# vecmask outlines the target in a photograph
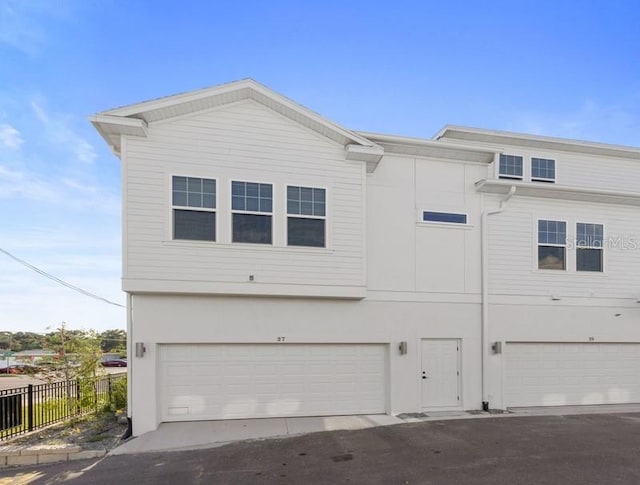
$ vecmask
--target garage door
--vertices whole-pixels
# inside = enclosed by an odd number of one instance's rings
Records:
[[[640,344],[634,343],[506,343],[505,402],[508,407],[529,406],[586,405],[593,404],[640,403]]]
[[[338,415],[345,414],[372,414],[385,412],[386,347],[382,345],[362,344],[196,344],[192,345],[160,345],[160,390],[163,421],[254,418],[265,417]]]

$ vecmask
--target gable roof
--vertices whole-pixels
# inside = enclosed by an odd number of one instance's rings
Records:
[[[344,146],[347,152],[347,159],[365,161],[374,168],[382,156],[384,150],[373,142],[328,120],[309,109],[277,93],[252,79],[246,79],[221,85],[156,99],[101,112],[88,118],[118,157],[121,149],[121,135],[147,136],[148,126],[154,122],[201,111],[247,99],[251,99],[312,130]]]
[[[458,142],[470,141],[497,145],[527,147],[555,151],[562,151],[592,155],[623,158],[640,160],[640,149],[635,147],[592,142],[554,137],[516,133],[504,131],[484,129],[452,125],[447,125],[434,135],[433,139]]]

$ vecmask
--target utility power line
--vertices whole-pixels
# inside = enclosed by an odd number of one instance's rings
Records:
[[[10,258],[35,272],[59,284],[84,295],[89,297],[106,303],[112,305],[124,308],[126,308],[124,305],[117,303],[78,287],[56,277],[17,257],[8,251],[0,247],[0,251]]]

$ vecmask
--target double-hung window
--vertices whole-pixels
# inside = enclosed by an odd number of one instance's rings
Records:
[[[499,165],[499,178],[504,179],[508,179],[523,180],[523,157],[514,155],[500,154]]]
[[[272,244],[272,222],[273,200],[272,185],[268,184],[239,181],[232,181],[232,242],[239,243]]]
[[[320,188],[293,186],[287,186],[287,245],[292,246],[326,247],[326,189]]]
[[[599,224],[583,223],[577,223],[576,228],[576,271],[603,272],[603,225]]]
[[[216,179],[211,179],[180,176],[173,176],[172,181],[173,239],[189,240],[216,241]]]
[[[567,243],[566,232],[566,222],[562,221],[542,220],[538,220],[538,269],[551,270],[566,270],[566,247]]]
[[[555,182],[555,160],[550,159],[531,157],[531,180],[541,182]]]

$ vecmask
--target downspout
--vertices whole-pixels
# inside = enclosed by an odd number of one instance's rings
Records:
[[[482,407],[484,411],[489,411],[488,384],[489,327],[489,281],[488,228],[488,216],[498,214],[504,211],[507,203],[516,192],[516,186],[511,186],[507,195],[500,202],[499,209],[491,211],[486,210],[482,212],[481,219],[481,343],[481,371]]]

